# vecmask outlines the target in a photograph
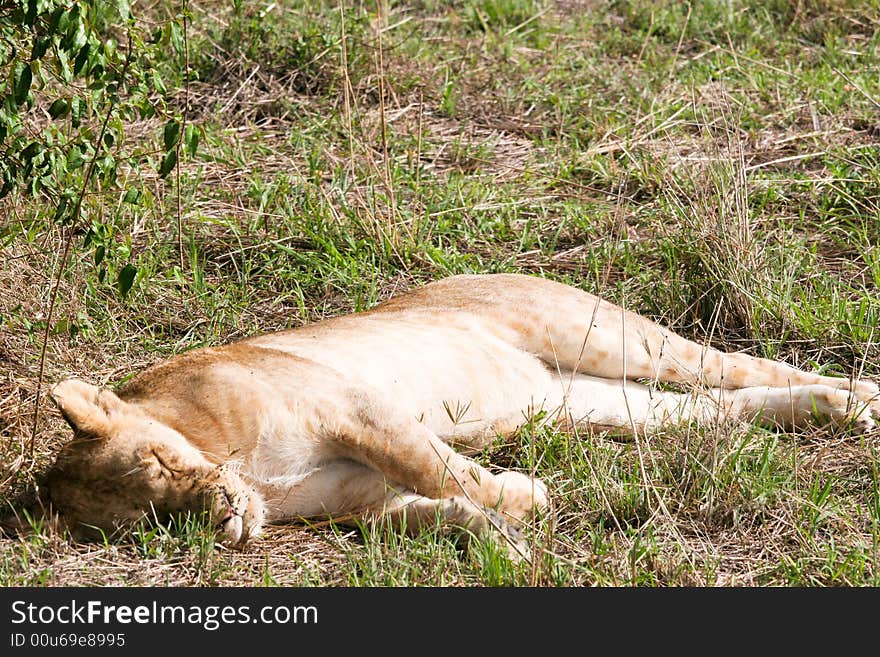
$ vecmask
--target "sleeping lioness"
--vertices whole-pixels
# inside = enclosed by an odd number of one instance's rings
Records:
[[[444,279],[394,298],[372,310],[252,338],[224,346],[190,351],[148,369],[115,392],[71,378],[56,384],[51,393],[75,436],[61,451],[45,483],[52,503],[71,528],[90,527],[110,532],[141,518],[208,510],[223,542],[237,546],[258,535],[265,522],[317,517],[391,518],[409,531],[440,520],[479,535],[499,531],[522,553],[515,527],[549,505],[549,490],[540,480],[512,470],[495,474],[465,455],[513,434],[530,419],[570,426],[583,424],[630,434],[684,421],[715,422],[724,417],[763,420],[798,428],[820,418],[861,431],[872,429],[879,410],[877,384],[807,373],[778,362],[738,353],[726,354],[685,339],[648,320],[570,286],[524,275],[466,275]],[[679,383],[683,393],[654,385],[657,381]]]

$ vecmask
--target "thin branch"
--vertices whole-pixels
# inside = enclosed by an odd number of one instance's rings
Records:
[[[387,138],[387,133],[385,99],[385,79],[383,45],[381,24],[387,22],[387,7],[383,1],[380,6],[380,26],[377,30],[377,60],[380,112],[380,127],[383,158],[383,168],[386,191],[388,195],[393,215],[397,212],[391,180],[391,176]]]
[[[104,137],[116,103],[117,96],[111,96],[110,104],[96,140],[94,155],[90,161],[75,205],[71,214],[71,221],[68,228],[57,273],[53,278],[53,284],[50,294],[49,305],[40,353],[36,394],[32,419],[32,430],[28,447],[28,456],[32,457],[38,426],[42,386],[44,378],[47,347],[55,308],[62,277],[69,259],[74,233],[80,218],[82,202],[94,172],[95,165],[104,142]],[[132,49],[131,35],[129,33],[126,57],[120,77],[120,85],[124,81],[131,61]]]
[[[873,97],[858,84],[848,76],[840,70],[834,67],[833,70],[845,80],[863,96],[876,107],[880,109],[880,102]]]
[[[190,67],[188,49],[188,0],[182,0],[182,15],[184,62],[184,104],[180,129],[177,144],[176,173],[176,205],[177,239],[179,262],[182,271],[185,265],[183,242],[182,236],[183,232],[181,189],[181,162],[182,148],[188,116],[190,84]]]

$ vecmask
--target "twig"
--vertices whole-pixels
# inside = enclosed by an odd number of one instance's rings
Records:
[[[45,364],[48,341],[61,280],[69,258],[74,234],[80,218],[82,202],[95,168],[107,128],[115,106],[117,96],[111,95],[110,105],[105,116],[95,144],[95,153],[90,161],[75,205],[71,214],[71,221],[68,228],[57,273],[53,278],[53,283],[50,295],[42,344],[40,352],[36,394],[32,419],[32,430],[28,447],[28,456],[32,459],[38,425],[42,386],[45,373]],[[126,57],[120,77],[120,87],[125,78],[131,61],[132,47],[131,36],[129,32]]]
[[[421,172],[422,160],[423,138],[423,122],[424,110],[423,93],[420,89],[419,96],[419,104],[418,127],[417,147],[415,169],[415,183],[413,205],[413,215],[420,218],[416,226],[418,230],[421,228],[425,213],[421,201]]]
[[[182,237],[183,231],[181,188],[181,155],[188,115],[189,101],[189,83],[190,71],[188,49],[188,22],[187,18],[188,6],[188,0],[182,0],[182,15],[184,62],[184,104],[180,129],[177,143],[176,174],[176,205],[177,241],[180,269],[183,270],[185,266],[184,250]]]
[[[221,108],[217,114],[221,116],[225,114],[232,105],[236,98],[259,71],[261,66],[257,64],[245,80],[244,80]]]
[[[692,12],[692,4],[688,1],[688,10],[682,28],[670,68],[669,79],[671,80],[674,76],[678,59],[683,42]]]
[[[827,155],[827,151],[820,151],[815,152],[778,158],[770,161],[747,166],[742,169],[743,173],[748,173],[755,170],[784,163],[798,161]]]
[[[387,133],[385,99],[385,80],[382,30],[380,26],[377,30],[377,60],[380,112],[380,125],[383,160],[383,168],[386,191],[391,205],[392,215],[396,212],[396,207],[392,185],[387,139]],[[383,1],[380,5],[380,23],[387,21],[387,6]]]
[[[877,108],[880,108],[880,103],[869,94],[863,89],[854,81],[840,70],[836,68],[832,68],[835,72],[842,77]]]
[[[340,16],[341,44],[341,64],[343,76],[343,95],[345,115],[349,152],[349,166],[353,168],[355,159],[354,154],[354,142],[352,120],[352,89],[349,74],[346,30],[345,19],[345,11],[344,2],[340,2],[339,8]]]

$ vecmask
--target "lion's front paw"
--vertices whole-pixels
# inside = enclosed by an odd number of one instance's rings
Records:
[[[264,506],[260,495],[244,483],[236,474],[221,466],[215,471],[213,480],[209,486],[209,493],[212,522],[217,531],[218,542],[231,547],[241,547],[250,539],[259,535],[264,519]]]
[[[491,509],[482,509],[486,515],[487,525],[491,528],[486,532],[497,539],[499,545],[505,552],[510,560],[516,562],[531,559],[531,551],[529,543],[518,528],[499,513]]]
[[[501,513],[493,509],[476,505],[468,499],[463,497],[455,497],[445,501],[445,514],[447,520],[463,528],[468,530],[467,535],[471,540],[476,537],[491,539],[513,561],[529,560],[531,556],[529,543],[516,525],[521,524],[507,518]]]
[[[241,499],[237,504],[230,504],[227,497],[221,492],[218,496],[217,503],[213,512],[214,524],[217,529],[219,542],[230,547],[241,547],[249,540],[259,535],[263,522],[263,506],[257,495],[249,495],[242,503]]]
[[[550,500],[547,487],[539,478],[532,478],[520,473],[512,471],[506,471],[496,475],[501,484],[501,498],[498,505],[499,511],[518,520],[526,520],[532,517],[536,509],[542,512],[548,511],[550,504]]]

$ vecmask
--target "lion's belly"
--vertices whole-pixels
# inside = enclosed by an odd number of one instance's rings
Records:
[[[370,318],[363,318],[351,332],[341,327],[331,333],[310,335],[303,331],[258,338],[253,344],[276,349],[324,364],[342,373],[352,383],[368,386],[396,407],[418,419],[440,437],[470,444],[472,438],[489,439],[497,433],[507,433],[523,422],[530,409],[538,410],[553,389],[555,378],[538,358],[514,347],[488,332],[477,321],[470,325],[441,325],[414,320],[391,321],[385,316],[381,329],[370,330]]]

